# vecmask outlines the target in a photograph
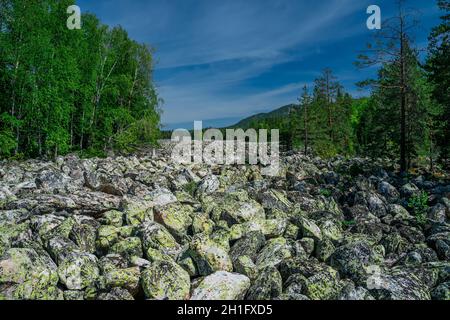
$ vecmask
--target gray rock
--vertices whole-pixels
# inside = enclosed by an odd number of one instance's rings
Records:
[[[216,175],[209,175],[204,178],[201,181],[197,189],[197,193],[202,194],[211,194],[215,192],[219,189],[220,185],[220,182]]]
[[[219,243],[211,239],[206,235],[199,234],[195,236],[191,242],[190,247],[192,253],[192,257],[196,264],[200,275],[206,276],[217,271],[226,271],[230,272],[233,271],[233,265],[227,249]]]
[[[243,299],[251,284],[250,280],[247,276],[221,271],[219,271],[206,277],[205,277],[193,291],[191,296],[191,300],[239,300]]]
[[[379,264],[383,261],[383,257],[374,250],[373,246],[366,241],[357,241],[337,248],[335,252],[330,256],[329,261],[330,265],[338,271],[344,277],[348,277],[358,284],[364,285],[366,279],[368,275],[366,269],[370,266]]]
[[[413,274],[402,270],[391,270],[391,271],[377,275],[378,278],[374,284],[374,288],[369,291],[374,295],[374,297],[380,300],[430,300],[431,298],[427,286]]]
[[[441,284],[432,291],[431,294],[433,300],[442,300],[449,301],[450,299],[450,282],[446,282]]]
[[[252,284],[247,293],[246,299],[251,300],[270,300],[279,296],[282,292],[282,279],[280,274],[276,268],[272,267],[267,267],[260,271],[259,274]]]

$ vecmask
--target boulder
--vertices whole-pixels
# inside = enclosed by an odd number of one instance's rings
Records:
[[[227,249],[215,241],[210,239],[208,235],[201,234],[195,236],[192,240],[190,244],[190,249],[192,252],[192,257],[196,264],[200,275],[206,276],[217,271],[227,271],[231,272],[233,269],[233,265]]]
[[[146,297],[150,299],[161,300],[185,300],[189,298],[190,286],[190,278],[188,273],[183,268],[172,261],[168,260],[156,260],[147,268],[142,273],[142,286]]]
[[[193,291],[191,296],[191,300],[242,300],[244,297],[251,284],[250,280],[247,276],[222,271],[218,271],[202,279],[198,285]]]

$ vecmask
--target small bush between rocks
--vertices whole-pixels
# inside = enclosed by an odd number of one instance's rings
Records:
[[[428,202],[429,198],[428,192],[422,191],[416,195],[414,195],[410,198],[408,202],[408,206],[413,212],[419,224],[425,224],[427,219],[426,217],[427,211],[429,208]]]

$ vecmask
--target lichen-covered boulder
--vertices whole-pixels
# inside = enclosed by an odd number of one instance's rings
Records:
[[[306,260],[302,258],[294,258],[283,261],[279,268],[283,279],[285,280],[288,285],[295,285],[294,289],[296,294],[302,294],[313,300],[325,300],[336,299],[341,287],[340,282],[340,277],[338,272],[332,268],[324,264],[320,263],[314,258]]]
[[[141,281],[145,296],[150,299],[163,300],[185,300],[189,298],[190,286],[190,276],[181,266],[170,260],[155,260],[151,265],[142,272],[141,277],[142,275]]]
[[[256,260],[258,253],[264,245],[266,241],[264,236],[262,232],[258,231],[254,231],[247,234],[242,238],[236,241],[231,248],[230,255],[233,261],[237,260],[240,256],[249,256],[252,260]]]
[[[97,229],[100,227],[97,221],[93,219],[85,219],[79,223],[76,223],[71,230],[69,237],[71,239],[76,243],[80,250],[85,252],[94,253],[96,249],[96,245]]]
[[[259,269],[265,268],[269,266],[275,266],[279,265],[282,261],[288,259],[292,256],[292,252],[291,247],[288,243],[286,239],[280,237],[280,238],[273,239],[269,240],[259,253],[256,260],[256,264]]]
[[[246,299],[251,300],[270,300],[279,296],[282,292],[282,278],[278,270],[274,267],[267,267],[260,271],[258,276],[253,282],[246,295]]]
[[[259,203],[254,200],[250,199],[245,199],[245,201],[235,201],[231,199],[226,200],[221,208],[222,214],[221,218],[228,222],[231,225],[235,224],[242,223],[255,219],[265,219],[265,212],[263,207]]]
[[[383,246],[385,248],[386,254],[401,254],[407,252],[408,250],[411,246],[406,239],[401,236],[398,232],[392,231],[391,233],[384,236],[380,242]]]
[[[15,244],[25,241],[32,241],[32,232],[30,228],[30,223],[28,222],[21,223],[5,222],[0,222],[0,256],[2,256],[10,247],[14,247]]]
[[[363,285],[368,275],[367,271],[367,267],[381,264],[384,260],[381,254],[368,242],[363,240],[349,243],[343,246],[337,248],[335,252],[329,257],[329,264],[338,271],[343,277],[347,277],[353,280],[355,283]]]
[[[192,253],[192,257],[196,264],[200,275],[206,276],[216,271],[227,271],[231,272],[233,269],[233,267],[231,259],[226,248],[210,238],[208,235],[200,234],[195,236],[192,240],[190,244],[190,249]]]
[[[400,194],[396,188],[389,183],[385,181],[381,181],[378,185],[378,192],[384,196],[388,199],[394,199],[399,197],[401,195]]]
[[[277,190],[271,190],[266,192],[258,194],[257,195],[257,200],[261,203],[264,208],[275,209],[277,209],[286,212],[290,210],[292,206],[292,204],[286,197],[283,193]]]
[[[324,237],[336,242],[341,240],[343,237],[342,223],[340,221],[334,220],[329,220],[325,219],[318,222],[318,226],[322,233]]]
[[[185,271],[187,271],[190,276],[191,277],[195,277],[199,275],[198,272],[197,267],[193,260],[190,256],[187,255],[183,257],[177,262]]]
[[[119,240],[120,230],[118,227],[110,225],[106,225],[104,226],[100,226],[97,231],[97,235],[96,246],[99,251],[108,251],[110,247],[112,247]]]
[[[450,299],[450,282],[445,282],[436,287],[431,293],[432,299],[435,300],[444,300],[449,301]]]
[[[64,300],[71,301],[83,301],[84,299],[84,291],[72,290],[67,290],[63,292],[63,294]]]
[[[434,206],[428,211],[428,218],[433,221],[441,223],[445,223],[445,222],[447,219],[447,212],[446,214],[447,209],[446,206],[440,203],[439,203]]]
[[[113,288],[112,290],[106,293],[102,293],[98,295],[97,299],[100,300],[115,301],[119,301],[134,300],[133,296],[131,294],[128,290],[121,288]]]
[[[233,260],[233,267],[235,272],[241,274],[245,275],[252,280],[254,280],[258,275],[258,269],[253,260],[248,256],[239,256],[237,259]]]
[[[134,257],[143,257],[142,243],[141,242],[140,238],[136,237],[130,237],[125,239],[118,242],[111,247],[110,252],[113,253],[119,254],[129,259],[129,258]]]
[[[264,236],[268,238],[272,238],[281,237],[284,233],[287,227],[288,222],[287,219],[269,219],[265,220],[261,219],[257,219],[252,221],[233,225],[230,229],[230,239],[235,240],[239,239],[249,233],[258,231],[262,232]]]
[[[191,300],[239,300],[243,299],[251,284],[250,279],[243,275],[222,271],[218,271],[202,279],[198,285],[193,291],[191,296]]]
[[[211,220],[207,214],[199,213],[194,213],[193,217],[192,228],[193,234],[204,233],[211,234],[214,230],[215,225],[214,221]]]
[[[155,208],[155,221],[165,226],[173,236],[177,239],[182,239],[187,233],[188,228],[192,225],[193,208],[188,205],[183,205],[179,203],[172,203],[164,206],[160,206]]]
[[[304,284],[305,287],[304,292],[308,297],[314,300],[325,300],[336,299],[338,293],[340,288],[339,280],[339,276],[338,272],[331,268],[327,267],[320,271],[307,278]]]
[[[81,290],[94,284],[99,276],[98,260],[96,256],[88,253],[78,252],[73,252],[66,257],[58,266],[58,273],[60,281],[68,290]]]
[[[317,257],[319,261],[325,262],[334,252],[335,250],[335,246],[334,246],[332,241],[327,238],[322,239],[324,240],[318,241],[318,243],[315,252],[315,256]]]
[[[106,274],[110,271],[120,269],[126,269],[128,265],[128,261],[125,258],[118,254],[109,254],[105,256],[104,256],[99,259],[98,264],[100,270],[102,274]]]
[[[86,186],[92,190],[114,195],[121,196],[128,193],[128,186],[125,179],[118,175],[111,175],[110,173],[99,171],[94,172],[85,172],[84,176]]]
[[[59,224],[47,232],[45,233],[42,232],[39,234],[42,240],[45,242],[54,237],[63,237],[68,239],[75,224],[76,224],[76,220],[72,217],[70,217],[65,219]]]
[[[115,210],[112,210],[105,212],[99,220],[102,224],[116,227],[120,227],[123,225],[124,215],[122,212]]]
[[[146,221],[153,221],[153,210],[154,204],[152,201],[138,198],[134,197],[127,197],[122,201],[121,206],[124,212],[125,219],[128,225],[138,225]]]
[[[0,299],[49,300],[57,300],[62,299],[62,291],[57,288],[58,278],[58,274],[56,270],[56,266],[47,260],[43,260],[35,250],[26,248],[13,248],[8,250],[0,259]]]
[[[133,296],[137,294],[139,290],[140,278],[140,271],[139,267],[131,267],[133,268],[119,269],[114,269],[109,271],[102,276],[101,281],[103,286],[107,289],[118,288],[116,287],[127,289]]]
[[[387,271],[372,276],[377,278],[375,278],[372,284],[370,292],[377,300],[430,300],[431,298],[428,288],[417,276],[412,273],[403,270],[395,269]]]
[[[55,190],[64,190],[69,183],[71,182],[71,178],[65,174],[61,172],[54,170],[49,169],[47,170],[40,171],[35,181],[37,187],[45,190],[50,193]]]
[[[407,183],[400,188],[400,193],[402,197],[407,198],[414,196],[412,195],[417,195],[420,191],[418,187],[415,184],[411,183]]]
[[[146,253],[149,249],[154,249],[159,251],[175,259],[178,257],[182,250],[181,246],[177,243],[175,239],[165,227],[155,222],[145,222],[141,227],[139,233],[142,240],[143,248]]]
[[[217,176],[213,175],[208,175],[201,180],[198,186],[197,191],[198,194],[209,194],[213,193],[218,190],[220,186],[220,182]]]
[[[297,222],[299,227],[300,227],[303,237],[309,237],[313,238],[317,240],[321,240],[322,238],[322,232],[315,222],[311,220],[301,217],[299,217]]]
[[[78,247],[74,242],[64,237],[57,236],[48,240],[47,245],[47,251],[53,259],[57,264],[61,263],[64,259],[74,252],[78,252],[80,251]]]
[[[343,286],[341,292],[339,293],[338,300],[370,300],[374,300],[373,296],[370,293],[366,288],[359,286],[361,287],[356,287],[353,282],[349,281],[347,281]]]

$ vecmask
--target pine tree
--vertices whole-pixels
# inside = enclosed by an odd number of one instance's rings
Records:
[[[394,81],[389,83],[388,87],[385,88],[397,90],[397,94],[392,97],[399,102],[400,118],[399,116],[400,132],[399,140],[400,152],[400,168],[401,172],[406,172],[408,164],[407,160],[410,156],[407,147],[407,95],[409,89],[407,75],[413,67],[408,63],[413,60],[407,58],[412,49],[411,47],[412,41],[410,33],[413,28],[417,25],[417,21],[410,19],[412,13],[404,10],[403,5],[404,1],[400,0],[398,3],[398,15],[389,19],[383,23],[383,28],[377,34],[374,44],[369,44],[366,51],[369,55],[363,54],[359,56],[358,66],[363,67],[378,65],[392,65],[395,72],[394,77]],[[376,86],[382,85],[380,82],[372,83]]]

